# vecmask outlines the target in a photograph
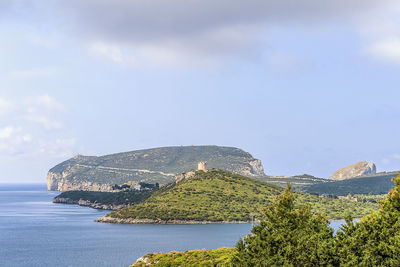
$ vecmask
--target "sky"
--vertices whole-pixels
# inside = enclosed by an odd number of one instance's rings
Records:
[[[98,155],[155,147],[179,145],[218,145],[242,148],[262,161],[266,174],[273,175],[311,174],[318,177],[328,177],[336,170],[362,160],[374,162],[379,171],[400,170],[400,86],[400,2],[396,0],[342,0],[330,1],[308,0],[246,0],[201,0],[107,0],[0,0],[0,183],[15,183],[46,182],[46,172],[55,165],[77,154]]]

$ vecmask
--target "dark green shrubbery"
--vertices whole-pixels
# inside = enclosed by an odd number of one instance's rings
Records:
[[[354,225],[351,221],[351,218],[347,218],[347,224],[338,233],[336,237],[341,266],[400,266],[400,175],[393,179],[395,184],[387,196],[386,200],[380,202],[380,210],[377,212],[365,217],[358,223]]]
[[[67,191],[63,192],[55,198],[66,198],[70,199],[74,201],[85,200],[94,203],[109,205],[130,205],[142,202],[151,196],[154,190],[146,190],[142,191],[130,190],[131,191],[109,192],[87,191]]]
[[[381,207],[377,212],[365,217],[358,223],[354,224],[350,215],[346,217],[346,223],[338,232],[336,236],[333,235],[333,230],[329,227],[328,222],[325,218],[312,214],[307,206],[295,208],[294,202],[295,198],[289,188],[274,201],[265,212],[266,220],[254,227],[251,234],[239,241],[236,247],[237,251],[232,260],[234,266],[400,266],[400,175],[394,179],[395,185],[391,190],[385,200],[380,202]]]
[[[334,249],[333,229],[329,227],[329,222],[326,218],[312,214],[309,206],[303,206],[299,208],[295,208],[295,197],[290,191],[290,186],[265,210],[266,220],[253,227],[251,234],[239,241],[236,247],[237,253],[233,259],[234,265],[243,266],[322,266],[337,265],[338,261]]]

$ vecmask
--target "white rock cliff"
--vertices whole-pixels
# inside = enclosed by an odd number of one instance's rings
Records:
[[[365,161],[361,161],[341,169],[337,171],[329,177],[329,179],[334,180],[344,180],[353,178],[358,177],[364,175],[372,174],[376,174],[376,167],[374,163],[369,163]]]

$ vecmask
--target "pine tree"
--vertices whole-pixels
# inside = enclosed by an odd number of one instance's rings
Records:
[[[236,246],[237,253],[233,256],[233,266],[338,266],[338,261],[335,251],[333,233],[333,229],[329,227],[329,223],[326,218],[312,214],[309,206],[304,206],[296,208],[294,203],[295,198],[291,191],[290,184],[288,187],[264,212],[266,218],[253,228],[251,233],[239,241]]]
[[[341,266],[400,266],[400,175],[392,180],[394,180],[395,185],[388,194],[387,199],[380,203],[380,210],[375,213],[365,217],[357,224],[353,224],[351,220],[347,217],[347,223],[336,235],[338,252],[340,257]]]

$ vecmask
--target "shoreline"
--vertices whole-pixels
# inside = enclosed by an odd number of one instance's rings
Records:
[[[94,220],[95,222],[113,224],[160,224],[167,225],[165,224],[172,225],[183,225],[206,224],[252,224],[251,221],[208,221],[186,220],[172,220],[164,221],[166,220],[146,219],[135,219],[125,218],[127,219],[108,217],[107,215]],[[328,222],[333,222],[344,221],[344,219],[333,219]],[[361,220],[358,218],[353,218],[354,223],[358,222]],[[259,220],[255,220],[253,223],[259,223]]]
[[[181,224],[182,225],[207,224],[251,224],[251,221],[207,221],[185,220],[172,220],[164,221],[166,220],[144,219],[127,219],[115,218],[104,216],[95,220],[95,222],[114,224],[162,224],[177,225]],[[254,221],[254,223],[258,223],[260,221]]]
[[[123,208],[128,207],[128,205],[122,205],[124,204],[119,205],[109,204],[94,203],[87,200],[81,200],[83,199],[75,200],[68,198],[61,198],[55,197],[52,202],[54,203],[61,204],[76,205],[93,208],[95,209],[108,210],[119,210]]]

